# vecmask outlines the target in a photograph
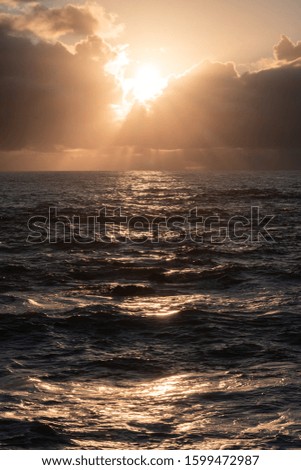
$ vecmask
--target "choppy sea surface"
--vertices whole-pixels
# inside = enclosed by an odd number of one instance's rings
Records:
[[[78,172],[72,173],[1,173],[0,181],[0,445],[2,449],[284,449],[301,449],[301,323],[300,300],[301,258],[301,172],[212,173],[190,172]],[[260,220],[267,216],[273,216],[268,225],[268,234],[255,232],[261,225],[250,220],[253,207]]]

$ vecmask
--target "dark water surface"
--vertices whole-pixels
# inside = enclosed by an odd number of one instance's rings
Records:
[[[301,449],[301,323],[300,300],[301,258],[301,172],[244,173],[135,172],[88,173],[20,173],[0,175],[0,342],[0,446],[5,449],[74,449],[133,449],[137,448],[202,449],[234,448],[285,449]],[[188,221],[189,211],[197,207],[202,217],[219,216],[223,228],[231,217],[238,215],[245,224],[231,225],[228,239],[219,236],[216,219],[208,220],[202,242],[189,239],[196,236],[193,214]],[[255,236],[249,223],[251,206],[259,208],[260,216],[275,215],[269,226],[270,237]],[[104,235],[106,213],[100,212],[99,225],[92,230],[88,217],[105,207],[112,216],[115,209],[115,226],[107,224],[107,239]],[[57,234],[51,225],[50,238],[40,244],[48,226],[42,222],[49,217],[49,207],[57,208]],[[34,238],[27,225],[29,218],[38,215],[46,219],[40,219],[41,239]],[[176,217],[180,225],[167,228],[149,223],[159,216]],[[130,222],[117,225],[125,214]],[[65,228],[65,241],[62,221],[71,220]]]

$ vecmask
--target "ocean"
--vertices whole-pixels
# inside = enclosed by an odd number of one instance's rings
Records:
[[[0,365],[0,449],[301,449],[301,328],[300,295],[301,263],[301,172],[176,172],[135,171],[131,172],[0,173]]]

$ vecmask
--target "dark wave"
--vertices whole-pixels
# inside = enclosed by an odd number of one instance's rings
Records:
[[[35,421],[23,421],[16,419],[0,419],[0,446],[3,450],[8,449],[62,449],[66,447],[72,446],[70,441],[63,433],[59,431],[52,425],[43,422]]]

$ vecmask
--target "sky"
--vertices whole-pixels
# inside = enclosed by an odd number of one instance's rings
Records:
[[[296,0],[226,0],[103,0],[99,1],[65,0],[33,2],[29,0],[0,0],[0,170],[182,169],[187,168],[229,169],[252,168],[300,168],[301,134],[300,130],[301,104],[301,2]]]

